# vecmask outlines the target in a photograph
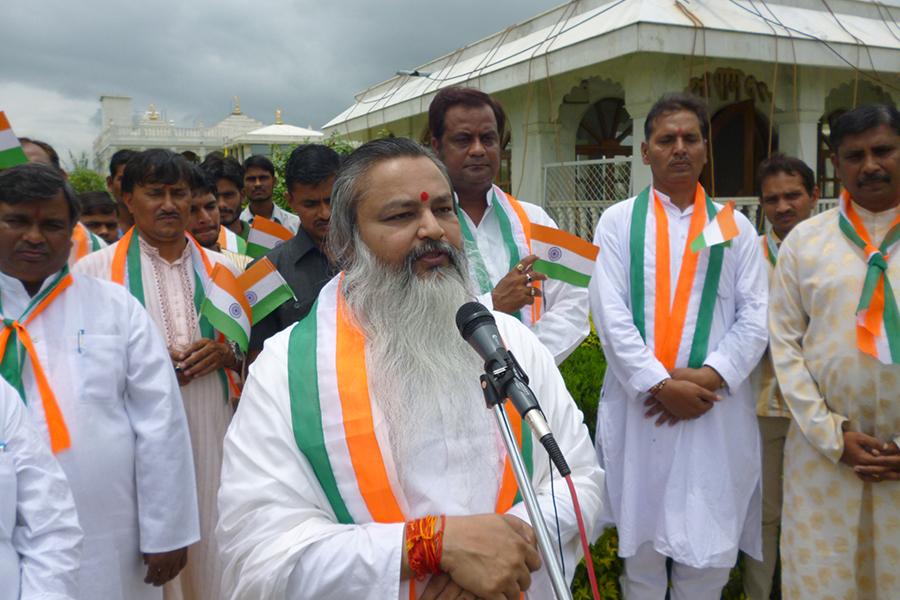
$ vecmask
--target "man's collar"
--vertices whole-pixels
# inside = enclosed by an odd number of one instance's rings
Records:
[[[296,253],[296,260],[295,262],[300,260],[309,252],[314,249],[319,250],[318,246],[314,242],[306,231],[301,226],[296,233],[290,243],[293,244],[293,248]]]
[[[26,301],[26,305],[34,296],[28,293],[22,281],[1,271],[0,272],[0,288],[7,294],[14,296],[22,296]],[[45,278],[40,288],[35,295],[39,294],[56,280],[61,270],[51,274]]]

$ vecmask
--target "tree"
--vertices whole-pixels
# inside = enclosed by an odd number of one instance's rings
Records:
[[[68,180],[78,194],[93,191],[106,191],[106,183],[103,177],[91,169],[79,166],[68,174]]]

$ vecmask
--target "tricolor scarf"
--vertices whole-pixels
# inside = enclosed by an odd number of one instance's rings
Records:
[[[220,232],[218,238],[218,245],[221,249],[225,249],[235,253],[247,255],[247,241],[235,233],[225,226],[220,226]]]
[[[74,227],[72,236],[73,250],[70,265],[75,263],[92,252],[99,250],[103,247],[98,236],[92,233],[86,226],[79,222]]]
[[[338,522],[343,524],[382,523],[402,523],[409,519],[401,507],[398,483],[390,449],[383,451],[378,442],[372,401],[369,395],[364,336],[351,319],[341,291],[342,274],[333,279],[324,287],[310,312],[290,333],[287,370],[288,374],[293,432],[299,449],[309,462]],[[508,402],[506,407],[511,426],[520,446],[530,476],[532,470],[532,434]],[[498,513],[504,513],[519,500],[518,489],[508,457],[505,464],[496,507]]]
[[[25,310],[16,320],[3,316],[3,329],[0,333],[0,375],[13,387],[17,390],[22,400],[27,403],[22,376],[25,355],[19,350],[21,345],[32,362],[32,370],[41,400],[50,439],[51,450],[56,453],[69,448],[71,444],[67,427],[53,391],[44,372],[37,353],[26,327],[33,320],[71,285],[73,280],[66,265],[53,281],[32,298]],[[0,313],[4,312],[0,305]]]
[[[771,235],[765,233],[761,238],[763,250],[766,258],[774,268],[777,262],[778,247]]]
[[[715,305],[726,245],[720,244],[694,252],[690,250],[690,244],[702,231],[708,220],[714,219],[718,211],[699,183],[696,188],[692,215],[675,291],[674,301],[670,300],[672,287],[668,219],[661,201],[654,190],[652,203],[653,207],[656,256],[645,259],[648,214],[651,208],[650,187],[644,189],[635,199],[630,230],[630,291],[633,320],[642,338],[647,342],[645,297],[647,280],[654,282],[655,305],[652,313],[654,355],[671,372],[678,364],[700,369],[706,358]],[[685,325],[689,318],[695,325],[686,362],[680,351]],[[702,282],[697,281],[698,264],[706,257],[706,274]]]
[[[111,280],[128,288],[131,293],[142,305],[146,307],[142,274],[139,235],[136,234],[136,230],[133,226],[117,243],[111,267]],[[194,304],[198,316],[200,333],[203,338],[222,341],[226,338],[220,333],[216,332],[205,316],[201,315],[200,308],[205,297],[205,290],[209,282],[213,267],[204,250],[192,236],[186,233],[187,241],[190,250],[195,277]],[[221,368],[219,372],[227,401],[230,393],[237,397],[240,391],[231,373]]]
[[[492,189],[493,198],[492,205],[498,220],[503,241],[509,255],[509,271],[515,269],[521,259],[531,254],[531,223],[521,204],[513,197],[494,185]],[[477,285],[481,294],[490,293],[493,288],[485,263],[462,210],[457,203],[457,214],[460,224],[466,252],[470,262],[470,272]],[[542,297],[535,297],[534,302],[529,309],[519,311],[513,314],[529,327],[534,325],[540,318],[542,301]],[[542,282],[536,281],[530,285],[540,290]]]
[[[857,345],[861,351],[874,357],[884,364],[900,364],[900,311],[887,274],[889,254],[900,244],[900,213],[892,222],[880,246],[876,247],[854,207],[848,192],[844,190],[841,195],[839,215],[839,227],[848,240],[864,251],[867,269],[859,303],[856,312]]]

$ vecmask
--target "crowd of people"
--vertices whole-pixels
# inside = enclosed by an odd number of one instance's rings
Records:
[[[709,117],[703,101],[681,92],[660,97],[645,119],[641,152],[653,185],[603,211],[593,240],[599,251],[588,288],[547,276],[532,245],[532,226],[557,226],[540,205],[516,199],[496,185],[506,116],[497,100],[471,87],[438,91],[429,109],[430,148],[402,137],[372,140],[343,158],[326,145],[300,145],[284,167],[285,209],[273,197],[277,169],[265,155],[239,161],[215,152],[198,165],[169,150],[119,151],[110,160],[107,192],[74,193],[51,145],[20,137],[27,162],[0,172],[0,598],[31,600],[290,598],[545,599],[555,597],[499,431],[484,403],[479,377],[485,366],[454,325],[458,307],[475,299],[493,311],[500,334],[529,379],[569,467],[590,542],[609,526],[617,527],[623,597],[633,600],[717,600],[742,552],[744,590],[751,600],[769,599],[776,585],[783,599],[884,599],[900,597],[900,310],[892,285],[900,277],[900,111],[887,105],[861,106],[842,115],[830,130],[833,166],[844,188],[836,208],[818,212],[815,174],[801,159],[774,153],[759,165],[759,205],[767,222],[763,235],[740,212],[708,197],[699,180],[708,157]],[[255,231],[286,230],[285,240],[265,254],[294,295],[252,325],[247,347],[215,328],[202,308],[215,268],[239,276],[262,258],[251,256]],[[508,406],[511,426],[569,581],[582,554],[577,514],[569,488],[524,420]],[[607,362],[594,443],[557,367],[590,333],[591,317]]]

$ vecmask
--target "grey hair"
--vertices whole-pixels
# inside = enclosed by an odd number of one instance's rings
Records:
[[[331,214],[326,245],[326,251],[332,263],[342,270],[348,269],[354,261],[355,236],[358,228],[357,211],[365,192],[361,184],[370,170],[380,162],[397,158],[428,158],[439,170],[452,190],[452,183],[446,168],[430,149],[412,140],[405,138],[383,138],[366,143],[355,150],[346,158],[337,173],[331,194]]]

